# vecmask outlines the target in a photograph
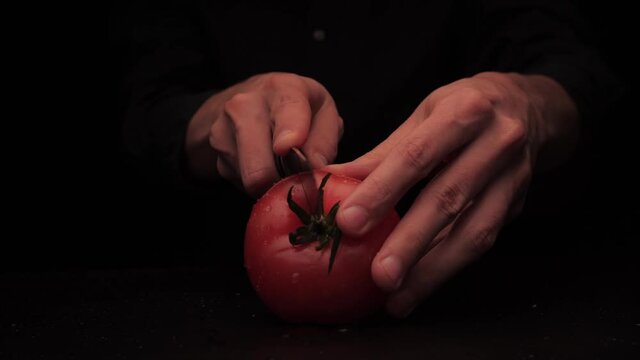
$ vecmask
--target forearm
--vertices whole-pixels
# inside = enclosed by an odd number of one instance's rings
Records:
[[[527,124],[527,130],[530,134],[528,141],[532,152],[531,156],[536,160],[536,170],[550,169],[561,164],[569,158],[576,146],[579,132],[579,118],[576,106],[571,97],[558,82],[547,76],[541,75],[528,75],[517,73],[489,72],[483,72],[472,77],[488,81],[494,85],[484,89],[494,106],[506,108],[511,117],[524,117],[523,123]],[[494,111],[501,111],[498,107]],[[513,111],[518,108],[522,110]]]
[[[216,59],[210,56],[209,43],[203,38],[197,10],[191,8],[186,4],[174,2],[155,6],[151,14],[141,8],[133,16],[137,36],[132,37],[131,49],[135,56],[132,60],[127,79],[125,90],[128,94],[129,102],[123,130],[123,140],[125,148],[141,167],[148,167],[154,178],[168,177],[182,183],[186,174],[185,151],[184,145],[188,125],[192,117],[201,106],[213,93],[213,89],[222,87],[221,81],[215,74]]]
[[[173,180],[181,181],[184,176],[184,140],[189,120],[203,102],[210,96],[210,92],[205,91],[198,93],[184,93],[165,98],[132,104],[128,110],[127,119],[123,128],[123,137],[126,150],[141,166],[148,168],[157,176],[173,178]]]
[[[531,95],[535,105],[543,112],[541,117],[545,120],[541,131],[545,138],[540,150],[538,169],[549,169],[561,163],[569,157],[577,142],[587,142],[594,134],[595,124],[601,120],[608,107],[620,91],[618,82],[589,43],[589,37],[577,12],[568,1],[547,1],[519,0],[515,1],[493,0],[483,0],[478,3],[480,15],[476,18],[478,31],[473,33],[473,39],[466,55],[473,60],[468,65],[466,76],[486,71],[522,74],[517,78],[521,88]]]

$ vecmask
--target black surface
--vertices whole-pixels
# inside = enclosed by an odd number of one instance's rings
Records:
[[[53,272],[8,272],[0,275],[0,291],[3,299],[0,311],[0,359],[298,359],[302,358],[341,359],[433,358],[444,359],[633,359],[640,355],[640,304],[637,255],[631,251],[622,252],[632,239],[631,234],[618,231],[602,237],[602,242],[624,243],[613,251],[611,247],[562,247],[558,255],[535,250],[533,241],[516,246],[509,245],[521,232],[507,230],[495,250],[455,279],[405,320],[393,320],[381,314],[365,322],[354,325],[322,326],[286,324],[271,315],[254,294],[241,266],[235,265],[164,269],[72,270]],[[529,236],[552,244],[568,236],[561,230],[554,233],[543,227],[529,232]]]

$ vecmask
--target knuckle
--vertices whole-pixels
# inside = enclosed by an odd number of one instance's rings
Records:
[[[310,87],[317,89],[324,93],[328,93],[328,91],[324,85],[318,81],[313,78],[304,76],[298,76],[298,79],[310,85]]]
[[[390,198],[392,197],[393,191],[391,187],[387,182],[380,179],[374,176],[371,176],[366,179],[370,190],[370,194],[373,194],[373,198],[376,199],[376,203],[387,203]]]
[[[461,116],[469,121],[480,120],[492,117],[494,114],[494,103],[482,91],[472,88],[465,88],[460,90],[459,96],[455,98],[458,103],[458,108]]]
[[[255,196],[260,194],[264,190],[270,179],[271,175],[271,170],[267,167],[262,167],[260,168],[252,169],[244,172],[242,175],[242,180],[243,186],[248,193]]]
[[[447,219],[450,221],[454,219],[462,210],[465,205],[466,201],[464,192],[460,186],[455,184],[451,184],[436,192],[435,203],[439,212]]]
[[[220,133],[222,132],[216,130],[215,125],[210,128],[208,139],[209,145],[212,149],[219,151],[221,150],[221,144],[225,143],[226,138],[227,137]]]
[[[304,102],[302,98],[298,96],[296,96],[289,94],[280,94],[277,100],[271,109],[272,115],[276,116],[286,110],[289,111],[293,108],[298,109],[304,109],[295,105],[302,105]]]
[[[305,76],[300,76],[300,78],[314,85],[314,86],[318,86],[323,87],[322,84],[313,78]]]
[[[527,142],[527,132],[525,127],[521,121],[515,120],[517,121],[511,121],[510,125],[504,130],[501,140],[502,145],[505,149],[510,150],[516,150],[524,148]]]
[[[344,131],[344,121],[342,117],[338,115],[336,119],[337,119],[338,131],[338,139],[340,139],[343,137]]]
[[[235,94],[228,99],[224,104],[224,112],[228,115],[233,119],[236,115],[243,111],[249,105],[252,100],[253,95],[246,93],[241,92],[236,94]]]
[[[320,109],[325,111],[325,116],[317,116],[317,111],[314,115],[314,121],[322,121],[329,124],[331,129],[335,129],[338,136],[341,137],[344,131],[344,121],[336,109],[335,104],[332,99],[327,99],[326,103],[323,105],[324,109]]]
[[[327,96],[324,100],[322,107],[329,109],[330,109],[331,112],[335,112],[336,115],[339,116],[337,108],[337,106],[334,99],[330,96]]]
[[[325,148],[324,152],[320,151],[317,153],[321,153],[324,158],[326,164],[330,164],[334,161],[337,156],[337,146],[333,146],[326,149]]]
[[[317,139],[320,140],[309,145],[305,150],[307,154],[316,154],[320,155],[324,158],[322,162],[326,164],[325,165],[330,163],[336,158],[338,150],[336,141],[332,141],[329,139]]]
[[[409,257],[416,260],[415,256],[418,254],[422,254],[426,251],[431,240],[428,236],[428,230],[426,226],[421,226],[419,225],[414,227],[406,232],[403,237],[405,240],[407,245],[410,250],[408,254]]]
[[[496,237],[496,233],[494,229],[490,227],[488,227],[476,232],[470,237],[468,245],[470,252],[476,255],[481,255],[485,253],[492,248],[495,242]]]
[[[421,173],[427,170],[428,164],[428,147],[424,141],[419,141],[414,139],[406,142],[400,146],[400,155],[403,161],[417,172]]]
[[[279,87],[285,84],[300,84],[302,81],[298,75],[292,73],[280,72],[273,72],[265,75],[263,82],[264,86],[271,89]]]

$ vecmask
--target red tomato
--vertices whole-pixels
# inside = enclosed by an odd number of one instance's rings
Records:
[[[324,187],[322,219],[315,215],[319,191],[318,186],[327,174],[319,171],[289,176],[277,183],[255,204],[246,229],[244,253],[245,265],[252,285],[265,304],[276,314],[285,320],[293,322],[338,323],[352,322],[371,314],[383,305],[386,296],[373,282],[370,269],[372,260],[399,220],[398,214],[393,210],[373,229],[366,235],[356,238],[343,235],[330,226],[334,223],[329,213],[334,205],[349,195],[361,181],[332,174]],[[308,219],[320,220],[304,230],[303,222],[289,206],[287,199],[289,191],[294,202],[312,216]],[[291,233],[296,243],[311,239],[316,240],[305,244],[292,245],[289,238]],[[329,270],[332,249],[336,247],[334,262]],[[311,227],[319,236],[308,236],[307,230]],[[324,242],[323,249],[317,249]]]

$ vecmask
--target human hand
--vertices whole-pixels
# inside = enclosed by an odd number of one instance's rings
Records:
[[[325,88],[315,80],[289,73],[269,73],[254,76],[212,96],[203,104],[192,118],[187,131],[185,147],[189,169],[198,176],[207,179],[222,177],[239,185],[249,194],[256,197],[263,193],[278,178],[273,155],[284,155],[293,147],[301,147],[314,168],[321,167],[331,162],[336,156],[338,143],[343,130],[343,123],[332,98]]]
[[[414,184],[425,178],[433,176],[373,260],[371,269],[374,280],[382,289],[391,292],[387,305],[387,311],[396,316],[406,316],[423,299],[459,270],[489,249],[506,220],[521,209],[536,160],[540,156],[548,163],[560,160],[571,150],[577,127],[576,112],[573,102],[562,88],[549,77],[494,73],[483,73],[439,88],[427,97],[401,126],[373,150],[352,162],[326,167],[329,171],[365,180],[343,201],[336,218],[343,232],[356,235],[364,233],[383,217]]]

